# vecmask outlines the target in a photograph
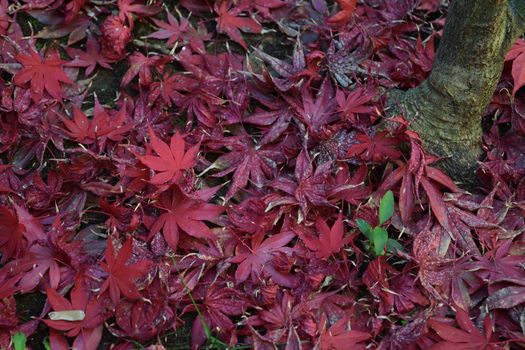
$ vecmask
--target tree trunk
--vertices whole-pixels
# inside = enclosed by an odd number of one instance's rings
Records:
[[[453,0],[450,6],[448,17],[436,56],[432,71],[428,79],[416,88],[406,91],[395,91],[389,97],[389,102],[395,111],[403,113],[411,122],[411,128],[420,134],[428,151],[444,158],[440,165],[456,180],[468,184],[472,183],[480,156],[482,139],[481,118],[489,102],[500,77],[506,53],[524,28],[525,0]]]

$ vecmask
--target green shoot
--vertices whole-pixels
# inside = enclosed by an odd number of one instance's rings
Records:
[[[391,253],[398,251],[403,251],[402,245],[397,241],[388,237],[388,231],[382,226],[392,217],[394,210],[394,197],[392,191],[387,191],[380,202],[379,211],[379,225],[373,228],[369,223],[362,219],[357,219],[356,223],[361,233],[368,239],[368,244],[365,245],[377,256],[381,256],[385,254],[385,250]]]
[[[21,332],[18,332],[14,334],[13,339],[13,345],[15,350],[25,350],[26,348],[26,342],[27,340],[25,334]]]

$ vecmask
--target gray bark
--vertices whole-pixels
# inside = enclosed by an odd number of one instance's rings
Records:
[[[453,0],[450,6],[442,38],[439,45],[432,71],[428,79],[416,88],[406,91],[395,91],[389,97],[390,104],[396,112],[404,113],[411,122],[411,127],[420,134],[428,151],[444,158],[440,165],[456,180],[470,185],[475,177],[478,161],[482,153],[481,148],[482,135],[481,118],[490,100],[500,77],[506,53],[525,28],[525,0]]]

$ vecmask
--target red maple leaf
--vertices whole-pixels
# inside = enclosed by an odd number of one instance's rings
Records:
[[[44,239],[45,235],[41,223],[35,218],[24,208],[15,204],[14,207],[15,211],[14,212],[6,206],[0,206],[0,251],[2,255],[0,262],[3,263],[7,260],[18,255],[23,250],[26,245],[26,241],[33,242],[40,239]]]
[[[102,336],[102,326],[104,319],[102,312],[102,306],[99,299],[94,298],[90,299],[89,294],[84,282],[78,277],[70,294],[71,302],[51,288],[47,288],[46,293],[49,303],[54,311],[49,315],[50,319],[44,319],[43,322],[54,330],[65,332],[66,337],[76,337],[72,348],[87,350],[96,350]],[[51,331],[50,344],[53,349],[68,349],[67,342],[59,332]],[[66,312],[71,312],[75,315],[67,315]],[[61,315],[53,316],[53,313]]]
[[[133,14],[140,16],[151,16],[155,15],[161,11],[161,7],[159,5],[163,2],[154,2],[152,5],[148,4],[144,4],[142,0],[118,0],[119,13],[119,17],[124,20],[126,17],[129,22],[131,29],[133,29]]]
[[[215,235],[203,222],[203,221],[216,219],[224,209],[222,206],[211,204],[204,202],[210,197],[210,193],[202,192],[193,193],[193,199],[185,195],[178,186],[174,186],[171,191],[167,191],[161,194],[157,206],[167,212],[161,214],[151,229],[150,238],[162,228],[164,237],[171,248],[176,251],[181,230],[194,237],[201,238],[214,239]]]
[[[108,237],[105,255],[105,262],[100,263],[102,267],[109,275],[100,288],[100,294],[104,293],[108,289],[112,301],[115,305],[119,302],[121,293],[126,297],[130,299],[137,299],[141,297],[139,290],[135,284],[135,280],[144,276],[147,272],[150,266],[150,261],[143,260],[133,264],[126,264],[132,255],[132,246],[133,240],[129,239],[123,244],[117,255],[115,255],[112,240]]]
[[[99,146],[101,150],[108,139],[117,142],[123,139],[124,135],[133,128],[133,124],[127,122],[126,113],[125,109],[119,110],[113,118],[99,103],[97,99],[95,99],[94,115],[92,120],[88,119],[84,112],[77,107],[73,105],[73,121],[63,116],[61,119],[67,129],[65,132],[69,137],[79,142],[87,145],[92,144],[98,141]]]
[[[143,86],[148,86],[153,82],[152,75],[152,69],[155,68],[158,72],[162,72],[164,65],[172,59],[168,56],[160,56],[156,55],[152,56],[145,56],[141,53],[137,51],[132,54],[128,57],[129,69],[125,74],[121,81],[121,86],[125,86],[129,84],[138,74],[139,78],[139,84]]]
[[[147,36],[147,38],[152,38],[161,40],[168,39],[167,43],[168,47],[173,45],[180,40],[183,36],[190,28],[190,24],[188,20],[183,17],[180,22],[167,10],[166,12],[167,14],[168,23],[159,20],[154,18],[152,20],[159,29],[155,32]]]
[[[334,186],[330,193],[330,197],[344,200],[352,205],[359,206],[362,201],[370,196],[371,190],[371,185],[364,183],[368,174],[368,167],[364,164],[362,164],[352,177],[350,174],[348,166],[344,165],[338,168]]]
[[[382,256],[369,263],[362,278],[364,284],[368,287],[369,291],[372,295],[380,300],[379,307],[379,312],[381,315],[385,315],[391,312],[394,304],[394,294],[391,293],[390,282],[391,274],[395,271],[388,263],[383,256]]]
[[[514,81],[513,96],[525,83],[525,40],[520,38],[516,41],[514,45],[509,51],[505,59],[507,61],[512,61],[512,76]]]
[[[513,278],[517,280],[523,279],[525,278],[525,274],[523,270],[523,266],[525,263],[525,257],[522,255],[514,255],[510,253],[512,243],[514,242],[510,238],[509,240],[498,242],[498,246],[491,250],[488,250],[484,256],[478,257],[478,261],[472,263],[472,270],[481,270],[476,274],[491,284],[502,281],[508,278]]]
[[[333,16],[327,19],[328,24],[329,23],[338,24],[345,24],[350,19],[354,12],[356,8],[357,0],[337,0],[337,2],[340,6],[341,10]]]
[[[100,46],[98,42],[94,37],[90,35],[87,40],[86,45],[86,52],[76,48],[68,47],[67,46],[66,50],[69,56],[73,58],[73,61],[65,63],[65,66],[70,67],[82,67],[86,68],[85,73],[86,77],[87,76],[91,75],[94,71],[97,65],[98,65],[104,68],[111,69],[110,63],[112,63],[112,61],[106,57],[101,54]]]
[[[294,175],[295,175],[296,182],[288,178],[281,177],[271,183],[272,187],[279,189],[289,195],[276,201],[269,203],[270,207],[280,205],[277,203],[288,204],[295,204],[300,206],[304,214],[307,214],[311,206],[325,206],[330,204],[327,198],[329,194],[329,190],[328,179],[330,175],[330,169],[333,162],[326,162],[320,165],[314,170],[308,151],[303,149],[297,157]]]
[[[7,260],[18,255],[25,246],[25,241],[24,236],[25,228],[23,224],[19,222],[18,218],[14,212],[5,206],[0,206],[0,250],[2,257],[0,261],[3,263]]]
[[[242,294],[237,290],[215,283],[207,289],[206,294],[199,308],[205,323],[209,328],[219,333],[220,337],[231,333],[235,325],[228,316],[238,316],[243,314],[248,305]],[[200,317],[196,317],[193,323],[192,330],[192,345],[197,348],[204,344],[206,340],[206,334],[203,325],[203,321]],[[229,339],[226,336],[225,340]]]
[[[22,276],[23,275],[18,275],[14,277],[8,278],[7,275],[2,273],[1,275],[0,273],[0,300],[11,297],[12,296],[16,293],[18,289],[16,286],[17,282],[19,281]]]
[[[301,104],[294,99],[284,96],[286,101],[289,103],[298,121],[304,123],[308,129],[308,133],[315,138],[325,138],[331,134],[331,124],[338,120],[338,116],[335,112],[334,89],[330,80],[325,79],[314,97],[309,86],[305,85],[301,91]]]
[[[68,130],[66,132],[68,135],[70,137],[81,143],[89,144],[94,142],[94,136],[92,130],[92,123],[81,110],[77,107],[73,105],[73,121],[63,116],[62,121]]]
[[[291,64],[285,61],[272,56],[257,48],[254,49],[258,56],[268,64],[281,78],[276,77],[265,70],[261,78],[254,73],[255,76],[262,80],[268,80],[273,83],[278,90],[285,92],[293,88],[301,87],[305,81],[307,85],[313,80],[319,78],[319,72],[320,66],[318,61],[323,52],[315,51],[306,57],[302,43],[298,36],[293,52]]]
[[[315,252],[316,258],[325,259],[339,252],[352,238],[351,236],[344,237],[344,228],[341,214],[339,214],[337,219],[332,228],[329,228],[325,221],[320,217],[318,217],[315,224],[316,228],[319,233],[319,237],[310,237],[304,234],[300,237],[309,249]]]
[[[29,187],[26,193],[26,204],[28,207],[41,210],[47,208],[51,201],[59,192],[63,183],[63,178],[54,171],[49,171],[47,175],[47,184],[42,178],[40,172],[35,172],[32,179],[33,185],[32,187]]]
[[[465,226],[460,221],[458,215],[452,216],[443,198],[443,193],[440,188],[446,188],[453,192],[459,192],[459,189],[453,181],[444,173],[440,170],[430,165],[437,161],[436,157],[428,156],[424,153],[417,134],[407,131],[406,133],[409,138],[411,146],[411,155],[408,163],[402,164],[385,178],[378,190],[378,193],[383,193],[401,181],[399,204],[401,220],[405,223],[409,221],[415,209],[415,203],[420,197],[420,188],[423,188],[427,196],[430,207],[436,219],[445,230],[457,238],[464,248],[472,253],[479,253],[477,248],[471,237],[470,233],[466,233],[462,226]]]
[[[459,329],[450,324],[437,319],[431,319],[428,323],[431,328],[442,338],[442,341],[435,344],[428,349],[431,350],[442,350],[451,349],[474,350],[496,350],[501,348],[493,335],[493,326],[490,315],[486,315],[483,323],[484,333],[479,330],[470,319],[468,313],[458,307],[456,309],[456,319]]]
[[[59,53],[55,50],[50,50],[44,59],[34,50],[30,49],[29,55],[21,54],[16,55],[16,59],[24,66],[13,78],[13,82],[17,85],[22,86],[28,82],[31,84],[31,95],[34,102],[38,102],[43,96],[45,89],[54,99],[61,100],[62,96],[60,82],[68,84],[74,84],[66,75],[62,68],[67,61],[60,59]]]
[[[235,263],[240,263],[236,271],[235,276],[238,283],[245,281],[252,274],[252,280],[256,280],[263,270],[269,270],[270,274],[272,273],[271,268],[267,263],[273,256],[279,252],[289,252],[291,248],[284,247],[296,236],[291,232],[283,232],[272,236],[264,240],[264,234],[257,234],[252,236],[251,242],[251,246],[243,242],[237,246],[237,254],[230,260]]]
[[[143,298],[134,300],[121,300],[117,305],[115,309],[115,325],[108,325],[108,329],[117,337],[124,337],[134,339],[144,343],[169,329],[174,323],[174,311],[169,303],[171,295],[168,297],[168,290],[162,284],[158,278],[155,278],[149,286],[143,292]]]
[[[240,6],[230,9],[230,2],[222,0],[215,4],[214,9],[218,16],[217,21],[217,31],[220,33],[225,33],[234,41],[240,44],[243,48],[247,49],[247,46],[241,35],[241,31],[258,34],[262,31],[262,27],[258,22],[251,18],[247,17],[238,17],[244,10],[244,8]]]
[[[323,314],[320,324],[321,333],[319,337],[320,347],[321,350],[344,350],[348,349],[357,350],[366,350],[366,345],[361,343],[371,338],[371,335],[362,331],[350,330],[348,328],[349,321],[347,317],[344,317],[339,320],[329,328],[327,330],[327,320],[325,315]]]
[[[347,157],[357,157],[365,161],[381,162],[387,159],[396,159],[401,156],[401,152],[394,148],[401,142],[396,138],[388,137],[388,131],[382,131],[371,137],[366,134],[359,134],[356,139],[360,143],[351,146],[347,153]]]
[[[188,76],[181,74],[173,74],[165,73],[160,82],[155,82],[151,85],[149,98],[150,102],[154,102],[160,96],[165,104],[169,107],[174,103],[177,106],[182,106],[185,101],[186,97],[182,92],[190,92],[196,86],[197,82]]]
[[[344,90],[337,90],[336,95],[336,100],[338,104],[339,108],[339,112],[347,119],[352,123],[357,123],[357,116],[360,114],[368,114],[372,112],[374,108],[371,104],[375,94],[371,91],[364,88],[358,88],[345,95]]]
[[[28,252],[23,258],[18,260],[16,265],[13,267],[13,271],[17,273],[21,273],[22,278],[20,281],[18,286],[20,291],[25,292],[31,291],[43,281],[46,285],[48,280],[43,278],[48,274],[49,285],[53,288],[58,288],[61,277],[60,276],[60,268],[57,260],[57,252],[44,245],[35,244],[30,247]]]
[[[223,139],[223,146],[232,149],[227,153],[222,155],[215,161],[213,166],[222,170],[212,176],[217,177],[222,177],[233,172],[233,177],[232,184],[225,197],[227,201],[240,189],[245,188],[248,184],[249,178],[257,188],[261,188],[267,180],[273,178],[276,166],[284,161],[284,158],[281,151],[269,149],[266,147],[257,147],[246,132],[241,135]]]
[[[149,131],[151,146],[158,156],[151,155],[137,156],[140,161],[149,168],[158,172],[150,179],[151,183],[158,185],[168,183],[175,183],[181,176],[183,170],[191,169],[194,165],[196,156],[199,150],[200,144],[197,144],[191,147],[185,152],[185,143],[183,138],[177,131],[171,138],[169,146],[157,137],[150,126]]]

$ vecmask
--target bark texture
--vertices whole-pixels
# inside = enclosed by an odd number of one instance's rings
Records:
[[[441,165],[455,180],[469,184],[473,181],[479,158],[482,154],[481,147],[482,135],[481,118],[490,100],[501,74],[506,53],[525,27],[525,0],[453,0],[450,6],[448,17],[436,56],[432,71],[428,79],[419,86],[411,90],[393,92],[389,99],[394,110],[401,112],[412,122],[411,127],[420,134],[428,151],[444,158]]]

